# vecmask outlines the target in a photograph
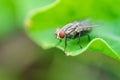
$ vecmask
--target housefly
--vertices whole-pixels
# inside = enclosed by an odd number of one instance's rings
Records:
[[[88,40],[90,41],[89,31],[90,32],[93,26],[94,27],[97,25],[90,25],[89,23],[89,19],[85,19],[87,20],[79,21],[75,21],[71,23],[67,24],[61,28],[57,28],[55,34],[57,39],[61,41],[59,42],[63,41],[61,40],[65,38],[65,46],[64,51],[65,51],[67,46],[67,42],[68,40],[78,38],[78,43],[81,49],[82,47],[80,43],[80,38],[83,36],[88,36]]]

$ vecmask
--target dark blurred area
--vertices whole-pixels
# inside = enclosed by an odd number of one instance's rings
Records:
[[[24,27],[24,21],[28,13],[32,10],[48,4],[49,3],[53,1],[54,0],[0,0],[0,80],[35,80],[36,77],[38,80],[40,76],[40,80],[42,79],[43,75],[47,74],[46,73],[47,68],[51,61],[52,60],[50,56],[52,55],[44,54],[45,52],[37,45],[31,40],[30,39],[25,32]],[[35,74],[39,73],[39,76]]]

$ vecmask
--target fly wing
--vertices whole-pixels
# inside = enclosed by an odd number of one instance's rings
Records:
[[[80,21],[78,22],[82,25],[88,25],[91,20],[91,18],[87,18],[87,19]]]
[[[100,25],[92,24],[90,25],[89,23],[91,19],[92,18],[87,18],[89,19],[86,19],[82,21],[76,21],[72,23],[70,23],[66,25],[62,28],[60,29],[63,30],[66,34],[75,33],[73,32],[78,32],[82,31],[89,30],[93,27],[99,26]]]
[[[100,25],[96,24],[90,24],[91,18],[87,18],[87,19],[80,21],[79,20],[79,25],[89,27],[96,27]]]
[[[74,30],[78,32],[85,31],[89,30],[87,31],[91,30],[92,27],[96,27],[100,25],[94,24],[88,24],[88,22],[86,23],[85,24],[86,20],[85,22],[83,21],[84,22],[79,22],[79,26]]]

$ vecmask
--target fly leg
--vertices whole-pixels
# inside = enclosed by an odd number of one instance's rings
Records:
[[[65,44],[64,53],[66,51],[67,45],[67,35],[65,38]]]
[[[78,43],[80,47],[81,49],[82,47],[80,43],[80,41],[81,31],[78,35]]]
[[[90,34],[87,34],[89,43],[91,40],[90,36],[88,35]]]

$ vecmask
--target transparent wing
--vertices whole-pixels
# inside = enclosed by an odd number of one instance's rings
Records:
[[[92,19],[91,18],[88,18],[86,19],[78,22],[82,25],[88,25],[89,23]]]
[[[91,22],[92,18],[88,18],[79,22],[79,25],[85,27],[98,27],[102,25],[101,23],[91,24],[90,25],[90,20]]]
[[[89,20],[85,21],[79,22],[79,26],[75,29],[75,31],[80,32],[80,31],[91,30],[92,27],[97,27],[101,25],[97,24],[89,24],[88,21]]]

